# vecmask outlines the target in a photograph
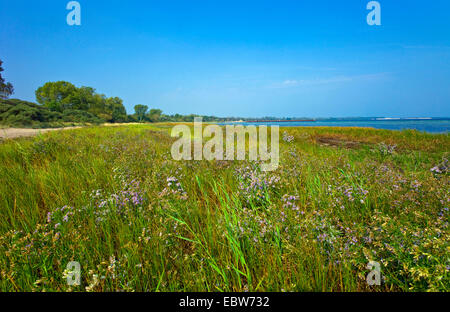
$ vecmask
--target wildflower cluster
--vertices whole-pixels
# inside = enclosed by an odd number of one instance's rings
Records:
[[[274,231],[274,225],[272,222],[272,218],[270,218],[268,214],[264,212],[259,212],[255,210],[246,208],[244,207],[240,213],[239,211],[239,216],[237,226],[238,237],[244,238],[248,238],[252,244],[267,242],[271,237]]]
[[[345,209],[345,206],[356,201],[361,204],[365,204],[369,191],[365,189],[361,186],[352,184],[350,185],[344,182],[340,182],[343,184],[333,185],[328,185],[327,191],[327,195],[332,199],[333,206],[337,206],[342,209]]]
[[[379,144],[378,145],[378,152],[379,152],[381,156],[385,156],[394,154],[395,150],[396,152],[397,145],[394,144],[394,145],[387,144],[383,142]]]
[[[283,136],[282,138],[284,142],[290,143],[294,141],[294,136],[290,135],[286,132],[285,133],[284,131]]]
[[[448,159],[446,158],[444,158],[442,162],[436,166],[435,166],[429,170],[435,174],[445,174],[449,172],[449,166]]]
[[[234,173],[239,182],[239,188],[241,196],[246,199],[247,203],[256,206],[260,206],[266,204],[270,199],[270,193],[278,188],[280,180],[280,176],[275,175],[260,171],[257,166],[244,166],[246,167],[237,168]]]
[[[100,262],[96,267],[96,269],[92,269],[88,271],[87,286],[85,286],[85,291],[90,292],[101,291],[134,291],[130,284],[130,282],[122,282],[125,281],[130,280],[128,276],[127,267],[126,266],[128,261],[126,256],[123,257],[123,259],[118,259],[114,256],[110,256],[108,260]]]
[[[187,200],[187,193],[183,188],[180,181],[176,177],[172,176],[171,176],[166,179],[166,187],[160,192],[159,197],[163,197],[171,195],[183,200]]]
[[[101,190],[96,190],[91,193],[91,197],[93,201],[93,212],[96,217],[96,222],[99,223],[105,221],[108,215],[112,214],[126,217],[130,215],[130,210],[133,211],[136,207],[141,207],[144,201],[144,196],[140,187],[140,182],[136,180],[129,181],[131,182],[123,181],[122,184],[122,189],[118,192],[107,195],[103,195]]]

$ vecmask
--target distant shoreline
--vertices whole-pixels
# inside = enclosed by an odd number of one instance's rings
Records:
[[[244,120],[236,121],[232,121],[234,122],[253,123],[270,122],[314,122],[317,120],[313,119],[297,119],[293,120],[254,120],[242,121]]]
[[[231,121],[227,121],[225,122],[238,123],[258,123],[281,122],[360,122],[383,121],[441,121],[450,120],[450,117],[396,117],[351,117],[335,118],[331,117],[329,118],[321,118],[299,119],[270,119],[272,120],[264,119],[254,119],[248,120],[244,119]]]
[[[309,121],[302,119],[301,121],[293,120],[279,120],[275,121],[271,120],[261,120],[230,122],[222,122],[217,124],[222,125],[267,125],[277,125],[281,127],[349,127],[370,128],[390,130],[412,130],[423,131],[431,133],[450,133],[450,118],[415,118],[393,119],[369,118],[371,119],[317,119]]]

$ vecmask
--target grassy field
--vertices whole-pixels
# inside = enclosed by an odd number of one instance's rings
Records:
[[[413,131],[396,132],[384,130],[345,128],[280,128],[280,167],[276,172],[260,172],[259,163],[244,161],[173,161],[169,150],[174,140],[169,136],[170,124],[83,128],[0,142],[0,291],[429,291],[450,291],[449,192],[448,158],[450,149],[450,140],[447,134],[434,135]],[[379,261],[383,278],[382,286],[367,286],[368,261]],[[82,270],[81,286],[68,286],[66,264],[78,260]]]

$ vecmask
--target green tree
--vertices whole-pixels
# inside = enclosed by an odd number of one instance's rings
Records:
[[[14,93],[14,88],[12,84],[8,82],[9,83],[6,83],[4,78],[2,77],[1,72],[5,71],[4,70],[2,67],[3,62],[4,61],[0,60],[0,98],[2,99],[6,99],[11,95]]]
[[[162,110],[158,109],[151,109],[147,115],[147,117],[151,122],[155,122],[159,121],[160,118],[162,114]]]
[[[111,119],[107,121],[114,122],[126,122],[127,120],[127,115],[126,110],[123,104],[123,100],[117,97],[113,97],[115,98],[110,98],[106,99],[106,110],[110,112],[111,112]]]
[[[134,107],[136,115],[137,115],[139,123],[140,122],[142,122],[145,118],[146,114],[148,110],[148,106],[139,104]]]
[[[126,111],[122,100],[117,97],[107,98],[105,95],[96,93],[94,88],[84,86],[79,88],[68,82],[62,81],[56,82],[49,82],[36,90],[36,98],[39,103],[53,111],[62,112],[69,110],[69,111],[81,111],[87,112],[109,122],[125,122],[127,119]],[[68,115],[73,115],[73,112],[72,112]],[[85,113],[83,116],[87,116]]]
[[[68,99],[66,101],[66,107],[67,109],[69,105],[71,109],[77,110],[90,111],[92,106],[94,102],[95,93],[95,89],[94,88],[82,86],[83,87],[77,88],[76,88],[75,92],[69,95]]]
[[[42,105],[54,111],[62,112],[64,109],[71,108],[73,99],[78,89],[72,84],[68,82],[64,81],[59,81],[57,82],[48,82],[43,86],[37,89],[35,93],[37,102]]]

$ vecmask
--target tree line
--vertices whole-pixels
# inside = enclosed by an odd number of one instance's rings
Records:
[[[52,111],[63,113],[68,110],[73,111],[84,111],[96,116],[100,119],[112,123],[128,121],[126,109],[123,104],[123,100],[117,97],[106,97],[105,95],[96,93],[95,89],[91,87],[87,87],[83,86],[78,88],[69,82],[62,81],[56,82],[48,82],[37,89],[35,93],[37,102]]]
[[[122,100],[118,97],[108,97],[103,94],[97,93],[94,88],[86,86],[78,87],[68,81],[47,82],[35,91],[37,104],[16,99],[8,99],[14,92],[14,86],[2,77],[3,63],[0,59],[0,124],[11,126],[61,126],[61,123],[100,123],[104,122],[115,123],[138,122],[193,122],[195,117],[202,117],[204,122],[221,122],[241,120],[246,121],[256,120],[252,118],[204,116],[195,114],[185,115],[176,114],[170,115],[163,114],[162,110],[141,104],[134,106],[135,113],[128,115]],[[276,117],[265,117],[257,119],[274,120]]]
[[[5,81],[2,75],[3,69],[3,63],[0,59],[0,124],[11,126],[59,126],[63,123],[71,122],[80,123],[97,123],[108,122],[112,123],[174,121],[187,122],[193,121],[198,115],[191,115],[185,116],[177,114],[173,115],[164,115],[162,110],[154,108],[150,109],[147,105],[140,104],[135,106],[135,113],[128,115],[122,101],[119,97],[107,97],[103,94],[97,93],[94,88],[86,86],[78,87],[68,81],[47,82],[35,91],[36,100],[38,104],[17,99],[8,99],[14,92],[13,84]],[[212,121],[219,119],[211,116],[203,116],[205,121]]]

